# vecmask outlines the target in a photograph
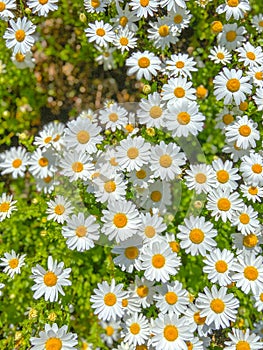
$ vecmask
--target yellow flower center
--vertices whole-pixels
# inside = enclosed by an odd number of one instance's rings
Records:
[[[231,207],[231,202],[226,198],[220,198],[217,203],[217,206],[219,210],[224,211],[228,211]]]
[[[140,325],[138,323],[134,323],[130,325],[130,332],[135,335],[139,333],[140,331]]]
[[[202,173],[199,173],[195,175],[195,181],[200,184],[201,184],[205,183],[207,179],[206,175]]]
[[[194,320],[197,325],[203,325],[205,323],[206,319],[206,317],[200,317],[200,312],[196,312],[194,315]]]
[[[45,350],[61,350],[63,345],[61,340],[58,338],[49,338],[45,343]]]
[[[127,46],[128,42],[129,44],[129,39],[128,41],[127,37],[121,37],[119,40],[120,44],[123,46]]]
[[[239,131],[240,135],[244,137],[248,137],[251,133],[251,128],[247,125],[243,125],[239,127]]]
[[[114,328],[111,326],[107,326],[105,330],[107,335],[108,336],[112,336],[114,332]]]
[[[254,79],[261,80],[263,79],[263,72],[256,72],[254,76],[256,78]]]
[[[189,238],[192,242],[196,244],[201,244],[199,243],[203,242],[205,236],[203,231],[201,229],[195,228],[191,230],[189,234]]]
[[[118,162],[116,162],[116,158],[114,157],[112,157],[109,161],[112,166],[117,166],[118,164]]]
[[[163,37],[165,37],[169,35],[169,26],[167,25],[163,25],[161,26],[160,26],[158,31],[160,36]]]
[[[15,36],[16,40],[19,42],[20,42],[24,41],[26,34],[24,30],[20,29],[16,31]]]
[[[87,228],[84,226],[78,226],[75,231],[76,236],[81,237],[82,237],[86,236],[87,232]]]
[[[177,116],[177,120],[180,125],[187,125],[190,121],[190,115],[186,112],[180,112]]]
[[[135,350],[147,350],[148,349],[147,345],[136,345]]]
[[[258,25],[261,27],[263,27],[263,20],[262,20],[258,22]]]
[[[217,57],[221,60],[225,58],[225,56],[222,52],[218,52],[217,55]]]
[[[246,341],[238,341],[238,343],[236,345],[236,350],[250,350],[251,348],[248,342]]]
[[[4,2],[0,2],[0,12],[4,11],[6,7],[6,4]]]
[[[182,87],[178,87],[174,89],[174,95],[178,98],[183,98],[185,95],[185,91]]]
[[[10,208],[10,203],[8,202],[4,202],[0,204],[0,212],[8,212],[8,211]]]
[[[160,117],[161,117],[162,113],[163,113],[162,109],[158,106],[154,106],[150,109],[149,113],[151,117],[151,118],[156,119]]]
[[[225,303],[220,299],[216,298],[211,301],[210,306],[213,311],[218,314],[223,312],[225,308]]]
[[[175,64],[178,69],[182,69],[185,65],[186,64],[182,61],[177,61],[176,64]]]
[[[100,1],[98,0],[92,0],[91,2],[91,6],[94,8],[98,8],[100,5]]]
[[[239,109],[242,111],[246,111],[248,108],[248,104],[245,100],[244,102],[241,102],[239,106]]]
[[[162,155],[159,159],[159,162],[160,166],[165,167],[163,168],[167,168],[171,166],[172,164],[172,157],[170,155],[166,154]]]
[[[216,271],[220,273],[224,273],[226,270],[227,272],[228,266],[226,262],[222,260],[218,260],[215,265],[215,267]]]
[[[229,7],[237,7],[239,4],[239,0],[228,0],[227,3]]]
[[[118,115],[115,113],[111,113],[108,117],[110,121],[115,122],[118,120]]]
[[[174,20],[173,18],[175,24],[179,24],[182,23],[183,19],[182,15],[178,14],[174,16]]]
[[[255,281],[258,277],[258,273],[259,275],[257,268],[256,268],[253,266],[247,266],[244,270],[244,274],[245,278],[251,281]]]
[[[120,25],[123,27],[125,27],[128,22],[128,18],[126,16],[122,16],[119,21]]]
[[[258,193],[258,188],[253,186],[249,187],[248,190],[249,194],[253,195],[257,195]]]
[[[143,298],[147,296],[149,292],[149,288],[145,285],[140,285],[139,287],[138,285],[137,291],[136,289],[137,295],[141,298]]]
[[[263,291],[260,295],[260,299],[259,297],[260,301],[262,301],[263,303]]]
[[[103,28],[99,28],[96,30],[96,34],[101,37],[103,37],[106,33],[104,29]]]
[[[46,177],[42,180],[46,183],[48,183],[53,179],[49,176]]]
[[[9,260],[9,262],[8,263],[11,269],[15,269],[18,265],[19,264],[19,260],[16,258]]]
[[[179,243],[175,241],[171,241],[170,243],[169,241],[169,245],[173,252],[178,253],[180,250],[180,245]]]
[[[127,216],[123,213],[118,213],[114,215],[113,221],[114,225],[118,228],[122,228],[126,226],[128,222],[128,220]]]
[[[25,58],[25,54],[24,56],[21,52],[18,52],[15,56],[16,61],[19,62],[24,62]]]
[[[239,90],[240,88],[240,83],[238,79],[234,78],[230,79],[229,79],[226,85],[227,89],[232,92],[235,92]]]
[[[55,286],[57,282],[57,278],[56,274],[50,271],[48,271],[44,276],[44,282],[46,286],[51,287]]]
[[[62,215],[65,211],[65,207],[63,205],[59,204],[60,205],[56,205],[56,207],[54,209],[55,214],[60,215]]]
[[[74,162],[72,165],[72,170],[77,173],[82,172],[84,168],[83,164],[80,162]]]
[[[139,153],[138,149],[136,147],[132,147],[128,149],[127,154],[127,155],[130,159],[134,159],[138,157]]]
[[[164,256],[161,254],[155,254],[152,258],[152,263],[153,267],[157,268],[157,269],[161,268],[165,265],[165,261],[166,261]]]
[[[216,34],[222,32],[223,26],[222,22],[218,21],[214,21],[211,26],[212,31]]]
[[[87,131],[83,130],[79,131],[77,134],[77,138],[78,142],[82,144],[86,144],[90,139],[90,135]]]
[[[155,236],[156,232],[155,228],[152,226],[146,226],[144,230],[144,234],[149,238],[151,238]]]
[[[145,170],[141,169],[140,170],[136,172],[136,177],[139,179],[144,179],[146,176],[147,175]]]
[[[139,251],[137,247],[133,246],[126,248],[124,253],[127,259],[133,260],[137,258],[139,254]]]
[[[48,166],[49,162],[47,158],[43,157],[39,159],[38,163],[41,167],[45,167]]]
[[[130,133],[134,130],[134,126],[131,124],[127,124],[125,127],[126,130]]]
[[[196,96],[201,99],[205,98],[207,95],[208,91],[205,87],[201,85],[202,86],[197,87],[196,92]]]
[[[222,119],[225,125],[228,125],[234,121],[234,119],[233,115],[229,114],[225,114]]]
[[[221,183],[226,183],[229,179],[229,173],[227,171],[223,170],[219,170],[218,172],[217,170],[216,177],[217,175],[217,180]]]
[[[256,246],[258,242],[258,239],[256,235],[252,233],[251,234],[244,236],[243,241],[243,245],[248,248],[252,248]]]
[[[149,67],[150,64],[150,60],[146,57],[142,57],[138,60],[138,64],[140,68],[145,68]]]
[[[108,293],[104,296],[104,301],[105,305],[110,306],[112,306],[116,304],[117,300],[116,295],[113,293],[110,292]]]
[[[262,171],[262,165],[257,163],[255,164],[253,164],[252,167],[252,171],[257,174],[260,174]]]
[[[162,197],[162,193],[159,191],[152,191],[151,195],[150,196],[151,200],[154,202],[158,202],[160,201]]]
[[[177,300],[178,302],[178,298],[177,294],[176,294],[173,292],[168,292],[165,294],[165,298],[166,302],[170,305],[172,305],[176,304]]]
[[[252,52],[247,52],[246,55],[247,58],[251,60],[255,60],[256,58],[255,54]]]
[[[228,31],[226,34],[226,39],[227,41],[232,42],[236,39],[237,35],[235,31]]]
[[[127,299],[123,299],[122,302],[122,307],[127,307],[128,305],[128,300]]]
[[[20,167],[22,163],[21,159],[16,159],[12,162],[12,166],[15,168],[19,168]]]
[[[114,181],[108,181],[104,184],[104,188],[107,193],[111,193],[115,191],[116,189],[116,185]]]
[[[248,214],[244,213],[242,213],[241,215],[240,213],[239,219],[242,224],[248,224],[250,220],[250,218]]]
[[[178,337],[179,333],[177,327],[176,327],[173,325],[169,325],[165,326],[163,333],[164,338],[169,341],[171,342],[176,340]]]
[[[193,345],[190,341],[186,341],[187,349],[188,350],[193,350]]]
[[[148,6],[149,2],[149,0],[140,0],[141,7],[142,6],[144,7]]]

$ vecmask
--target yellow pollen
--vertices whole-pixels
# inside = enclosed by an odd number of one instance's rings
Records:
[[[128,22],[128,18],[126,16],[122,16],[119,21],[120,25],[123,27],[125,27]]]
[[[229,179],[229,173],[227,171],[223,170],[219,170],[218,172],[217,170],[216,177],[217,175],[217,180],[221,183],[226,183]]]
[[[175,24],[179,24],[182,23],[183,19],[182,15],[178,14],[174,16],[174,20],[173,18]]]
[[[130,133],[134,130],[134,126],[131,124],[127,124],[125,127],[126,130]]]
[[[253,186],[249,187],[248,190],[249,194],[253,195],[257,195],[258,193],[258,188]]]
[[[259,275],[257,268],[256,268],[253,266],[247,266],[244,270],[244,274],[245,278],[251,281],[255,281],[258,277],[258,273]]]
[[[215,265],[215,268],[218,273],[224,273],[226,270],[227,272],[228,266],[226,262],[222,260],[218,260]]]
[[[54,209],[55,214],[60,215],[62,215],[65,211],[65,207],[63,205],[59,204],[60,205],[56,205],[56,207]]]
[[[234,121],[234,119],[233,115],[229,114],[225,114],[222,119],[225,125],[228,125]]]
[[[51,140],[52,142],[52,137],[48,136],[50,137],[46,137],[44,140],[44,143],[48,144]]]
[[[175,65],[178,69],[182,69],[185,65],[186,64],[182,61],[177,61]]]
[[[57,282],[57,278],[56,274],[50,271],[48,271],[44,276],[44,282],[46,286],[51,287],[55,286]]]
[[[159,191],[153,191],[150,196],[151,200],[154,202],[158,202],[160,201],[162,197],[162,193]]]
[[[10,203],[8,202],[4,202],[0,204],[0,212],[8,212],[8,211],[10,208]]]
[[[147,296],[149,292],[149,288],[145,285],[140,285],[137,289],[136,291],[138,296],[141,298],[143,298]]]
[[[124,253],[127,259],[133,260],[137,258],[139,254],[139,251],[137,247],[133,246],[126,248]]]
[[[244,137],[248,137],[251,133],[251,128],[247,125],[243,125],[239,127],[239,131],[240,135]]]
[[[115,122],[118,120],[118,115],[115,113],[111,113],[108,117],[110,121]]]
[[[49,162],[47,158],[43,157],[39,159],[38,163],[41,167],[45,167],[48,166]]]
[[[84,168],[83,164],[80,162],[74,162],[72,165],[72,170],[77,173],[82,172]]]
[[[206,317],[200,317],[200,312],[196,312],[194,315],[194,320],[197,325],[203,325],[205,323],[206,319]]]
[[[229,79],[226,85],[227,89],[231,92],[234,93],[232,92],[237,92],[240,88],[240,83],[238,79],[234,78],[230,79]]]
[[[238,341],[238,343],[236,345],[236,350],[250,350],[251,348],[248,342],[246,341]]]
[[[18,266],[19,262],[20,261],[16,258],[9,260],[8,265],[9,263],[10,268],[14,269]]]
[[[220,299],[216,298],[218,299],[213,299],[210,304],[211,309],[216,313],[218,314],[223,312],[225,308],[225,306],[224,302]]]
[[[244,213],[242,213],[241,215],[240,213],[239,219],[242,224],[248,224],[250,220],[250,218],[248,214]]]
[[[144,7],[148,6],[149,2],[149,0],[140,0],[140,3],[142,7]]]
[[[169,341],[171,342],[176,340],[178,337],[178,333],[179,335],[178,331],[177,327],[176,327],[173,325],[169,325],[165,326],[163,333],[164,338]]]
[[[15,168],[19,168],[20,167],[22,163],[21,159],[16,159],[12,162],[12,166]]]
[[[77,135],[77,139],[80,144],[86,144],[90,139],[90,135],[87,131],[83,130],[82,130],[78,132]]]
[[[25,58],[25,54],[24,56],[21,52],[18,52],[15,56],[16,61],[19,62],[24,62]]]
[[[158,268],[156,269],[162,268],[165,264],[165,257],[161,254],[155,254],[152,258],[152,263],[153,267]]]
[[[111,326],[107,326],[105,329],[107,336],[112,336],[114,332],[114,328]]]
[[[139,153],[138,149],[136,147],[132,147],[128,149],[127,154],[127,155],[130,159],[134,159],[138,157]]]
[[[146,57],[142,57],[138,60],[138,64],[140,68],[145,68],[149,67],[150,64],[150,60]]]
[[[160,26],[158,31],[160,36],[163,37],[165,37],[169,35],[169,26],[167,25],[163,25],[161,26]]]
[[[254,76],[256,78],[254,79],[261,80],[263,79],[263,72],[256,72]]]
[[[262,172],[262,168],[263,169],[261,164],[255,163],[257,164],[253,164],[252,167],[252,171],[257,174],[260,174]]]
[[[156,119],[162,116],[163,111],[161,110],[163,109],[158,106],[154,106],[150,109],[149,113],[151,117],[151,118]]]
[[[205,236],[203,231],[201,229],[195,228],[191,230],[189,234],[189,239],[195,244],[201,244],[199,243],[203,242]]]
[[[237,35],[235,31],[228,31],[226,34],[226,39],[227,41],[232,42],[236,39]]]
[[[223,26],[222,22],[218,21],[214,21],[211,26],[211,30],[216,34],[222,32]]]
[[[96,34],[101,37],[103,37],[106,33],[104,29],[103,28],[99,28],[96,30]]]
[[[256,58],[255,54],[252,52],[247,52],[246,54],[247,58],[251,60],[255,60]]]
[[[177,300],[178,302],[178,296],[173,292],[168,292],[165,294],[165,298],[166,302],[170,305],[172,305],[176,304]]]
[[[100,1],[98,0],[92,0],[91,2],[91,6],[94,8],[98,8],[100,5]]]
[[[18,42],[20,42],[24,41],[26,35],[24,30],[20,29],[16,31],[15,36],[15,37]]]
[[[4,2],[0,2],[0,12],[4,11],[6,7],[6,4]]]
[[[136,171],[136,177],[139,179],[144,179],[147,175],[145,170],[141,169],[138,171]]]
[[[87,228],[84,226],[78,226],[75,231],[76,236],[81,237],[82,237],[86,236],[87,232]]]
[[[134,323],[130,325],[130,332],[135,335],[139,333],[140,331],[140,325],[138,323]]]
[[[252,248],[256,246],[258,242],[258,239],[256,235],[252,233],[251,234],[244,236],[243,241],[243,245],[248,248]]]
[[[58,338],[49,338],[45,343],[45,350],[60,350],[62,349],[62,345],[63,345],[61,340]]]
[[[206,175],[202,173],[199,173],[195,175],[195,181],[200,184],[201,184],[205,183],[207,179]]]
[[[229,7],[237,7],[239,4],[239,0],[228,0],[227,3]]]
[[[115,191],[116,189],[116,185],[114,181],[109,181],[104,184],[104,188],[107,193],[111,193]]]
[[[128,300],[127,299],[123,299],[122,302],[122,307],[127,307],[128,305]]]
[[[217,203],[217,206],[219,210],[224,211],[228,211],[231,207],[231,202],[226,198],[220,198]]]
[[[180,112],[177,116],[177,120],[180,125],[185,125],[189,124],[190,120],[190,115],[186,112]]]
[[[113,224],[118,228],[122,228],[126,226],[128,222],[127,216],[125,214],[121,213],[117,213],[116,215],[115,213],[113,220]]]
[[[110,306],[112,306],[116,304],[117,300],[116,295],[113,293],[110,292],[108,293],[104,296],[104,301],[105,305]]]
[[[160,166],[165,167],[163,168],[167,168],[171,166],[172,164],[172,157],[170,155],[166,154],[162,155],[159,159],[159,162]]]
[[[225,56],[222,52],[218,52],[217,54],[217,58],[219,58],[221,60],[225,58]]]
[[[246,111],[248,108],[248,104],[245,100],[244,102],[241,102],[239,106],[239,109],[242,111]]]
[[[146,226],[144,230],[144,233],[146,237],[151,238],[155,236],[156,232],[155,228],[152,226]]]
[[[169,241],[169,245],[173,252],[178,253],[180,250],[180,244],[178,242],[174,241],[170,242]]]
[[[130,41],[126,38],[128,37],[121,37],[119,40],[120,44],[123,46],[127,46],[129,42]]]
[[[178,87],[174,89],[174,95],[178,98],[183,98],[185,95],[185,91],[182,87]]]

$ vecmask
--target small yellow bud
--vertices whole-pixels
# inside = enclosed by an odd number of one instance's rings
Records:
[[[84,13],[80,13],[79,18],[82,23],[86,23],[87,22],[87,18],[85,14]]]
[[[146,83],[143,87],[143,92],[144,94],[148,94],[151,93],[151,86],[147,84]]]

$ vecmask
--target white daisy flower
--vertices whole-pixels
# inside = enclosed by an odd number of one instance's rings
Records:
[[[168,80],[168,83],[163,85],[162,90],[162,96],[163,100],[168,101],[168,106],[173,105],[179,101],[196,100],[195,90],[192,86],[192,82],[187,82],[187,78],[179,76],[178,78],[172,78]]]
[[[153,213],[152,216],[149,212],[145,214],[141,213],[141,217],[142,223],[139,228],[138,230],[138,234],[142,237],[144,243],[148,243],[153,240],[156,240],[158,241],[162,238],[161,233],[165,231],[167,227],[167,226],[164,222],[162,217],[157,213]]]
[[[141,277],[141,278],[136,275],[135,278],[134,284],[130,284],[129,291],[130,291],[132,296],[136,298],[138,304],[143,308],[147,308],[154,303],[154,299],[153,298],[156,291],[156,287],[154,286],[155,282],[147,280],[145,277]]]
[[[133,11],[130,11],[129,3],[126,4],[124,9],[122,9],[119,5],[119,4],[118,0],[116,0],[116,2],[117,16],[113,18],[110,19],[111,23],[112,21],[117,28],[118,29],[122,29],[127,28],[133,32],[137,32],[138,28],[138,26],[134,23],[140,20],[139,19]]]
[[[230,326],[230,322],[234,322],[238,311],[239,304],[239,300],[235,298],[233,293],[227,294],[227,287],[221,287],[218,291],[217,286],[213,285],[210,291],[207,286],[204,289],[204,293],[199,293],[196,302],[197,307],[201,310],[200,315],[202,317],[206,317],[205,323],[215,329],[225,328]]]
[[[217,64],[220,63],[224,65],[225,65],[231,62],[232,57],[231,53],[224,47],[219,45],[218,46],[214,46],[214,48],[210,50],[210,54],[208,57]]]
[[[127,120],[127,115],[128,113],[126,109],[116,103],[113,103],[108,107],[99,111],[99,118],[100,122],[104,125],[106,129],[109,129],[114,132],[117,129],[121,130],[120,129],[127,124],[128,118]]]
[[[195,337],[190,341],[186,341],[186,345],[189,346],[187,347],[193,350],[204,350],[208,349],[208,347],[210,343],[210,338],[202,339],[197,338],[199,337]],[[205,340],[207,340],[207,344],[205,344]]]
[[[250,233],[255,231],[259,226],[258,213],[254,210],[252,206],[248,206],[244,205],[244,206],[241,210],[234,213],[231,220],[231,224],[234,226],[237,226],[238,231],[239,231],[244,235],[250,234]]]
[[[48,207],[46,211],[47,215],[48,213],[47,220],[52,220],[62,224],[66,221],[68,220],[70,214],[72,213],[73,209],[71,202],[62,196],[61,195],[57,195],[55,199],[47,202]]]
[[[128,295],[127,294],[126,298],[122,299],[122,306],[125,312],[124,317],[128,315],[134,315],[134,313],[140,313],[142,310],[142,308],[138,300],[138,296],[134,295],[135,294],[131,291],[127,291]]]
[[[234,211],[242,210],[242,208],[244,204],[241,198],[239,198],[239,194],[236,192],[232,193],[227,189],[221,190],[219,188],[208,194],[208,199],[207,204],[206,206],[208,210],[212,211],[211,215],[214,217],[216,221],[218,221],[220,217],[224,223],[225,222],[232,219],[232,215],[236,212]]]
[[[10,18],[14,18],[14,14],[9,10],[16,10],[16,1],[14,0],[2,0],[0,3],[0,19],[6,21],[10,20],[8,19]]]
[[[261,66],[255,66],[249,67],[249,70],[247,71],[247,75],[250,76],[254,85],[254,86],[258,87],[263,88],[263,65],[259,65]]]
[[[236,249],[237,256],[239,254],[249,254],[253,251],[256,255],[262,253],[262,249],[260,246],[263,242],[263,237],[260,231],[261,231],[260,228],[255,231],[255,233],[250,233],[244,236],[242,233],[235,233],[231,235],[233,240],[233,248]]]
[[[113,52],[117,51],[115,47],[101,47],[94,45],[99,54],[95,59],[95,60],[98,64],[99,65],[103,65],[103,70],[107,71],[109,70],[116,69],[117,67],[115,60],[114,62]]]
[[[219,14],[225,13],[226,15],[226,19],[227,21],[233,16],[235,20],[240,20],[238,19],[244,18],[244,14],[248,11],[250,11],[250,7],[249,2],[248,0],[229,0],[224,4],[219,5],[216,9],[216,12]]]
[[[89,23],[89,28],[85,29],[85,32],[89,42],[94,42],[98,45],[100,46],[107,47],[109,43],[112,43],[114,39],[115,35],[111,25],[108,23],[104,23],[103,19],[100,21],[96,20],[95,23]]]
[[[163,18],[157,17],[157,22],[149,22],[151,28],[148,29],[148,39],[153,42],[154,47],[159,48],[163,50],[166,48],[169,48],[171,44],[173,44],[177,43],[179,39],[177,35],[178,31],[175,27],[171,25],[167,19],[168,18]]]
[[[221,286],[226,286],[232,283],[231,275],[232,271],[232,265],[235,260],[234,258],[234,254],[230,251],[226,249],[221,250],[217,248],[210,252],[206,257],[204,261],[204,265],[203,270],[204,273],[208,274],[208,279],[213,283],[217,283]]]
[[[10,276],[13,279],[15,274],[20,274],[21,272],[21,267],[25,265],[24,261],[25,259],[26,254],[21,255],[16,253],[13,249],[11,252],[12,253],[4,253],[4,258],[0,258],[0,266],[4,267],[4,268],[3,272]]]
[[[145,52],[137,52],[133,53],[131,57],[129,57],[126,61],[126,65],[129,67],[127,71],[127,75],[130,76],[136,73],[136,79],[140,81],[143,77],[147,80],[151,80],[152,76],[156,76],[158,72],[161,68],[161,62],[159,58],[157,57],[152,53],[148,51],[143,51]]]
[[[93,180],[94,188],[94,193],[96,198],[99,202],[103,203],[114,200],[125,200],[127,184],[127,182],[122,175],[123,174],[112,173],[109,171],[102,171],[102,173],[97,177]]]
[[[246,198],[254,203],[256,202],[260,202],[262,201],[261,198],[263,198],[263,187],[256,186],[252,186],[245,184],[241,184],[240,188],[243,195]]]
[[[99,232],[100,225],[96,223],[96,218],[92,215],[85,217],[83,213],[78,213],[78,215],[73,215],[66,221],[66,225],[62,227],[62,233],[63,237],[67,239],[66,243],[69,249],[74,250],[80,251],[80,252],[88,250],[94,247],[94,241],[98,241],[100,237],[100,230]]]
[[[248,156],[246,155],[242,157],[242,161],[240,165],[240,170],[242,174],[242,176],[244,180],[248,185],[255,186],[263,186],[263,157],[258,153],[251,152]]]
[[[230,51],[236,49],[236,48],[241,46],[243,41],[245,41],[245,37],[242,35],[246,33],[245,27],[241,26],[242,27],[238,27],[237,23],[232,23],[234,24],[224,24],[222,32],[219,33],[217,37],[218,43],[219,45],[224,47]]]
[[[242,348],[245,349],[258,350],[262,349],[262,342],[259,336],[258,336],[254,334],[248,329],[245,330],[245,333],[244,331],[239,329],[233,328],[232,333],[228,332],[228,336],[230,339],[230,341],[225,341],[225,345],[224,350],[237,350]]]
[[[145,124],[147,128],[155,127],[158,128],[165,126],[165,117],[167,116],[167,112],[165,102],[161,101],[161,97],[159,93],[157,92],[152,93],[154,94],[149,94],[146,99],[141,99],[140,103],[139,104],[139,109],[137,113],[138,117],[138,120],[140,124]]]
[[[262,87],[258,87],[256,90],[256,92],[253,96],[253,98],[257,106],[258,111],[262,111],[263,109],[263,89]]]
[[[51,194],[54,190],[56,185],[57,186],[59,183],[59,181],[58,181],[53,177],[48,176],[44,178],[35,178],[36,186],[37,191],[41,192],[42,191],[46,194]]]
[[[103,210],[102,213],[103,215],[101,219],[104,224],[103,225],[101,230],[109,239],[111,241],[115,239],[117,243],[124,241],[130,237],[134,236],[137,233],[138,227],[141,223],[141,221],[138,210],[136,208],[135,204],[129,201],[115,201],[113,200],[108,203],[107,210]]]
[[[25,54],[30,50],[34,43],[36,39],[31,35],[35,32],[36,26],[30,21],[25,17],[22,18],[18,18],[16,22],[12,19],[10,21],[10,27],[7,28],[3,36],[4,39],[6,39],[6,44],[7,48],[12,49],[14,54],[20,53]]]
[[[187,10],[186,5],[184,8],[175,4],[174,8],[172,11],[168,11],[168,16],[167,20],[171,22],[171,23],[179,32],[179,33],[184,29],[188,27],[192,16],[189,10]]]
[[[88,13],[100,13],[105,12],[108,4],[108,1],[106,0],[84,0],[84,6]]]
[[[56,157],[52,150],[48,150],[44,151],[39,148],[37,148],[32,154],[29,161],[28,160],[29,167],[29,171],[34,177],[45,178],[49,176],[49,177],[53,177],[57,169],[56,163],[57,161]]]
[[[187,54],[177,53],[179,54],[175,54],[171,55],[170,59],[166,60],[166,68],[165,68],[170,76],[175,77],[180,76],[192,78],[191,72],[197,71],[196,64],[193,57],[189,57],[189,55]]]
[[[250,151],[250,149],[243,149],[239,147],[237,147],[235,142],[231,142],[231,143],[226,141],[226,145],[222,148],[223,152],[229,154],[229,156],[233,161],[234,162],[238,162],[243,156],[248,155],[249,155]]]
[[[258,33],[261,33],[263,30],[263,14],[257,14],[259,15],[254,15],[252,18],[252,26],[256,29]]]
[[[74,346],[78,345],[77,334],[69,332],[67,332],[69,327],[65,325],[58,329],[58,325],[55,323],[51,326],[45,323],[45,330],[39,332],[39,338],[35,337],[31,337],[30,340],[32,346],[31,350],[50,350],[48,349],[56,350],[60,350],[58,349],[64,350],[68,349],[72,350],[76,350],[78,349]]]
[[[127,175],[129,179],[129,182],[135,187],[143,188],[146,189],[151,181],[152,182],[153,182],[152,175],[152,173],[149,166],[147,165],[143,165],[138,171],[134,170],[128,173]]]
[[[214,238],[217,234],[217,230],[214,228],[212,222],[206,221],[204,217],[198,217],[190,216],[189,219],[185,218],[184,221],[184,225],[179,225],[178,228],[179,231],[176,237],[181,240],[180,245],[181,248],[184,249],[187,254],[189,253],[194,256],[200,254],[205,257],[208,251],[212,251],[217,244]]]
[[[35,14],[35,12],[38,16],[42,16],[47,17],[48,13],[51,11],[56,11],[58,8],[57,4],[58,0],[27,0],[27,4],[30,9],[32,9],[32,13]]]
[[[139,205],[142,207],[147,210],[154,208],[158,209],[160,213],[161,214],[165,212],[168,206],[172,204],[172,199],[171,184],[168,182],[160,180],[156,180],[154,183],[150,183],[147,189],[143,193],[139,200],[138,206]]]
[[[241,62],[243,62],[244,66],[249,66],[251,67],[261,65],[263,64],[263,54],[261,46],[254,47],[249,42],[245,43],[244,42],[243,46],[235,50],[238,52],[239,60]]]
[[[172,251],[169,245],[162,242],[155,241],[157,242],[150,242],[149,244],[145,244],[142,248],[139,258],[142,262],[141,266],[141,270],[143,270],[145,278],[151,281],[160,281],[165,282],[169,281],[171,275],[177,275],[178,271],[181,264],[181,259],[177,256]]]
[[[186,4],[184,0],[161,0],[160,3],[160,7],[162,8],[166,7],[168,12],[172,11],[170,10],[175,10],[179,7],[184,9],[186,8]]]
[[[260,312],[263,311],[263,292],[260,292],[262,293],[253,296],[254,304],[254,306],[257,310],[258,311]]]
[[[234,190],[238,187],[238,185],[237,181],[241,179],[241,178],[238,174],[238,168],[233,167],[233,162],[226,160],[223,164],[223,161],[219,158],[212,162],[212,166],[215,172],[216,176],[216,187],[222,189],[228,189],[232,192]]]
[[[120,334],[119,330],[121,329],[120,321],[115,322],[117,321],[106,322],[102,321],[101,320],[100,325],[105,332],[105,333],[100,334],[100,336],[102,340],[108,347],[112,348],[114,342],[118,341],[120,338]]]
[[[186,186],[191,190],[193,189],[195,190],[197,194],[204,193],[208,193],[212,190],[211,189],[215,187],[216,182],[215,177],[215,173],[211,165],[203,164],[196,164],[194,165],[190,164],[190,169],[185,171],[186,175],[185,174],[184,178],[186,182]]]
[[[147,342],[150,336],[150,325],[148,319],[142,314],[135,313],[134,315],[130,316],[127,318],[125,318],[125,323],[123,323],[123,329],[121,333],[124,342],[130,344],[128,345],[133,346],[142,345]]]
[[[235,114],[236,115],[233,109],[234,108],[230,108],[224,107],[222,111],[219,114],[218,112],[216,120],[217,122],[216,127],[222,129],[222,131],[224,131],[226,126],[227,126],[234,122],[235,118]]]
[[[236,105],[238,105],[242,102],[246,100],[246,94],[250,94],[252,90],[251,84],[249,83],[250,77],[246,77],[242,76],[243,74],[242,70],[237,70],[233,69],[229,70],[228,68],[223,68],[223,70],[214,78],[213,82],[215,86],[214,90],[214,94],[217,100],[224,99],[224,104],[231,104],[234,99]]]
[[[116,33],[116,36],[113,42],[113,45],[120,49],[122,54],[123,54],[125,50],[128,51],[131,49],[134,49],[137,45],[137,39],[135,36],[135,34],[126,27],[125,29],[122,29]]]
[[[137,17],[142,18],[142,17],[147,18],[148,16],[152,16],[155,14],[153,13],[157,11],[158,3],[158,1],[156,0],[132,0],[129,2],[129,6],[131,6],[133,11],[136,15]]]
[[[82,153],[75,151],[68,151],[67,153],[66,151],[63,157],[60,161],[59,165],[61,169],[60,174],[65,176],[68,177],[71,182],[79,179],[86,180],[90,178],[92,173],[94,170],[94,165],[90,156],[84,152]]]
[[[150,161],[150,168],[153,172],[153,177],[160,177],[161,180],[167,180],[165,181],[173,180],[182,173],[182,169],[180,167],[186,163],[186,157],[184,153],[180,151],[180,147],[173,143],[166,144],[162,140],[159,145],[155,145],[152,149]]]
[[[124,310],[122,306],[122,300],[127,297],[127,293],[123,289],[123,284],[116,284],[113,278],[110,285],[105,281],[98,283],[98,288],[93,289],[95,294],[91,296],[90,300],[92,304],[91,306],[94,310],[94,314],[97,315],[100,320],[107,321],[116,321],[117,318],[121,318],[124,314]]]
[[[0,198],[0,222],[1,222],[7,218],[10,218],[12,212],[17,210],[16,203],[17,201],[11,200],[13,199],[13,195],[7,195],[6,193],[2,193],[1,197]]]
[[[29,159],[29,155],[24,148],[20,147],[12,147],[7,151],[3,154],[3,158],[0,164],[0,169],[4,169],[1,172],[2,175],[8,174],[12,174],[12,178],[24,177],[26,171],[26,167],[28,164]]]
[[[236,283],[237,288],[240,288],[243,292],[247,294],[251,291],[255,295],[260,293],[262,291],[263,275],[263,257],[259,255],[260,256],[256,256],[252,251],[250,254],[241,254],[237,256],[237,262],[233,263],[232,267],[234,272],[232,278]]]
[[[52,256],[49,256],[47,266],[48,264],[48,271],[38,264],[32,268],[33,275],[29,276],[34,280],[35,284],[31,288],[34,293],[33,298],[38,299],[44,295],[45,301],[55,302],[58,301],[58,294],[60,293],[65,296],[65,294],[62,288],[64,286],[70,286],[72,282],[68,279],[72,268],[67,268],[63,270],[64,262],[57,263],[57,260],[53,260]]]
[[[212,331],[211,327],[210,327],[205,323],[206,319],[206,316],[202,317],[200,315],[201,310],[194,304],[193,303],[189,303],[187,308],[184,313],[183,319],[185,320],[186,324],[190,325],[193,330],[193,331],[197,331],[199,336],[203,338],[203,337],[207,337]]]

